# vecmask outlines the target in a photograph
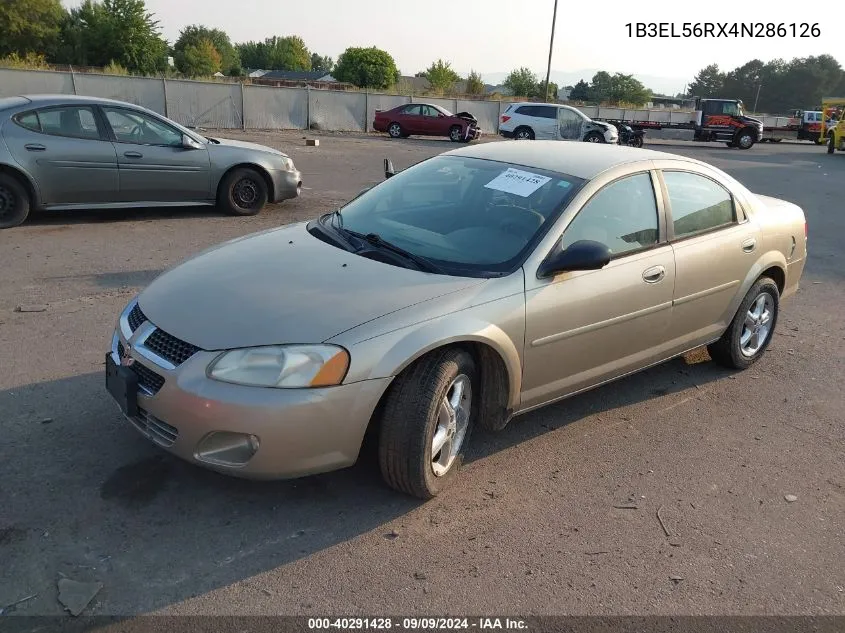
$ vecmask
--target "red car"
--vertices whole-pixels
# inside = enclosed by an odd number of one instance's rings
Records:
[[[444,136],[455,142],[469,142],[477,138],[481,135],[477,119],[467,112],[453,114],[439,106],[430,104],[406,104],[386,111],[376,110],[373,125],[374,130],[387,133],[394,138],[405,138],[411,135],[432,136]]]

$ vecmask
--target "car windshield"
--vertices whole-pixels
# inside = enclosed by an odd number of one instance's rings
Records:
[[[440,106],[436,105],[432,106],[435,108],[446,116],[453,116],[453,113]]]
[[[376,234],[384,241],[419,258],[424,258],[449,274],[483,276],[509,273],[520,265],[532,246],[541,238],[584,181],[574,177],[545,170],[482,159],[459,156],[439,156],[422,162],[397,174],[351,201],[340,210],[342,230],[360,235]]]

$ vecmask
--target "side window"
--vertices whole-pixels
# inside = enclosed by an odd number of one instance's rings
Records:
[[[598,241],[608,246],[615,257],[654,245],[658,242],[658,213],[650,173],[644,172],[617,180],[605,186],[585,204],[564,232],[561,247],[566,248],[577,241],[584,240]]]
[[[33,111],[17,115],[14,120],[21,126],[32,131],[41,132],[41,128],[37,113]]]
[[[711,179],[690,172],[666,171],[663,176],[667,188],[676,239],[690,236],[735,223],[736,217],[733,198],[729,192]]]
[[[582,122],[582,118],[575,112],[566,108],[559,108],[557,113],[560,135],[563,138],[572,139],[580,137]]]
[[[38,118],[40,122],[42,133],[52,135],[94,140],[100,140],[100,134],[97,127],[93,111],[90,107],[67,106],[63,107],[44,109],[38,111]]]
[[[534,111],[534,107],[530,106],[522,106],[516,109],[516,113],[526,116],[535,116]]]
[[[435,108],[431,106],[426,105],[422,107],[422,112],[423,116],[432,117],[439,117],[439,112]]]
[[[542,118],[555,119],[557,118],[557,110],[559,109],[551,106],[536,106],[537,113],[536,115]]]
[[[421,105],[411,105],[402,110],[402,113],[408,115],[420,115],[421,109]]]
[[[137,144],[167,146],[180,146],[182,142],[182,135],[180,131],[158,120],[143,113],[119,108],[103,108],[107,119],[118,141]]]

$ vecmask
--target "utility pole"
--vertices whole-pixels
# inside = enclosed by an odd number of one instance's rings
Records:
[[[757,105],[759,97],[760,91],[760,89],[762,85],[762,83],[758,83],[758,87],[755,99],[753,111],[755,114],[757,111]]]
[[[549,98],[550,71],[551,67],[553,49],[554,35],[558,0],[554,0],[553,18],[551,32],[548,61],[546,81],[545,80],[544,102],[548,102]]]

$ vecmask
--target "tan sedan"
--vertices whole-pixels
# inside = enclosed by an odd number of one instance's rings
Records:
[[[447,152],[389,177],[340,209],[321,218],[244,237],[208,250],[163,274],[126,307],[119,319],[107,357],[106,386],[132,424],[149,439],[186,460],[227,474],[255,478],[287,478],[338,469],[355,463],[367,430],[378,435],[381,470],[389,486],[424,499],[436,495],[454,479],[473,426],[497,431],[518,415],[708,344],[714,361],[741,370],[758,361],[772,338],[782,300],[796,292],[806,259],[806,225],[803,211],[793,204],[753,193],[722,171],[686,157],[628,147],[539,141],[534,143],[491,143]]]

